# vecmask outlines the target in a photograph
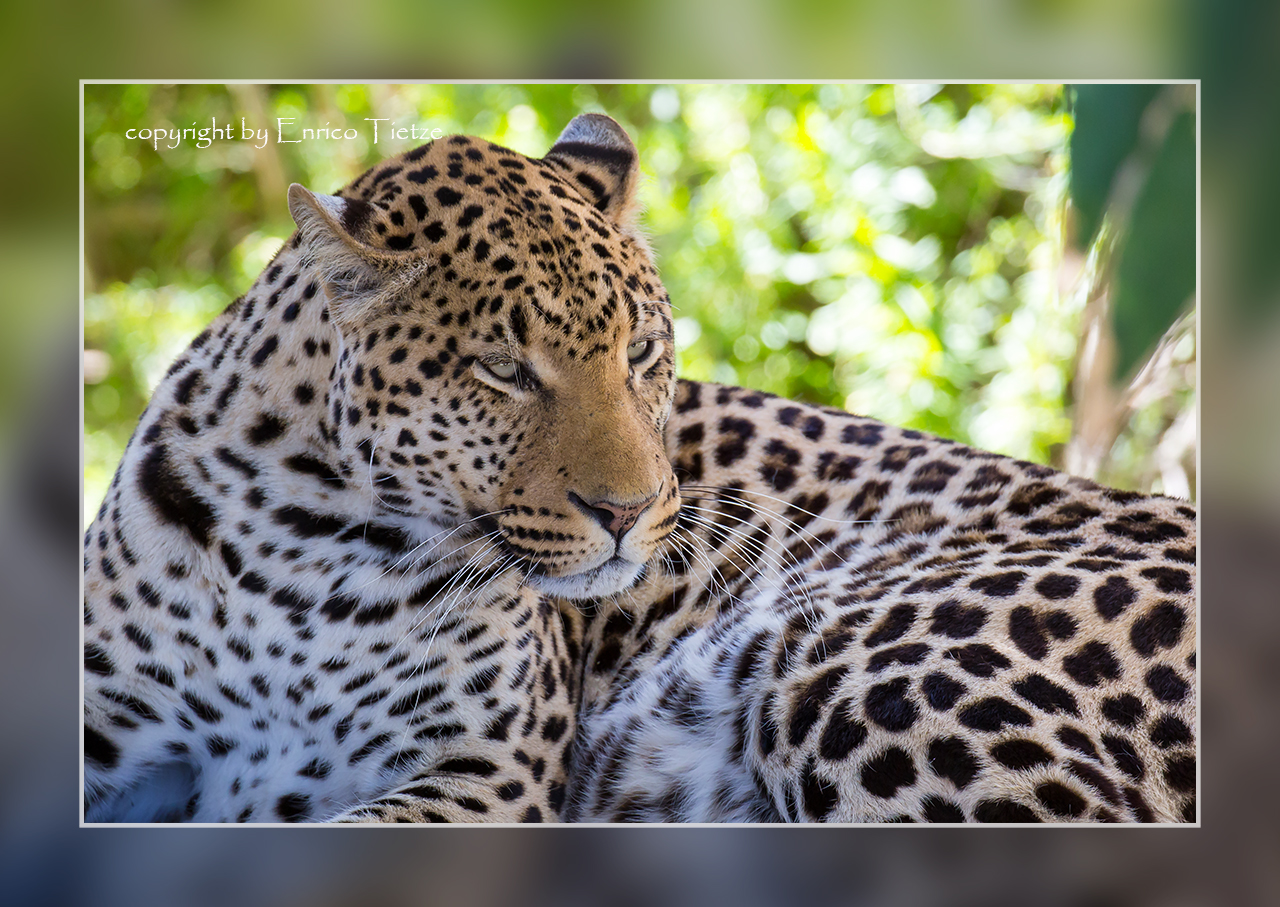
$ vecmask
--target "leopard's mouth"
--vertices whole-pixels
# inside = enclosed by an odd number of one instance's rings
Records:
[[[608,557],[592,566],[572,572],[561,572],[562,568],[533,556],[509,540],[499,520],[492,515],[476,515],[472,517],[480,537],[490,536],[499,571],[513,570],[518,573],[522,584],[541,593],[577,601],[590,600],[617,594],[635,585],[644,573],[646,563],[623,555],[624,545],[618,545]]]
[[[620,593],[636,584],[643,575],[646,566],[616,555],[603,563],[578,573],[560,576],[551,576],[543,572],[526,572],[524,584],[542,593],[576,601],[592,600]]]

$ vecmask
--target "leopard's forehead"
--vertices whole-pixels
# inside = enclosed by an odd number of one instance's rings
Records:
[[[538,161],[490,142],[466,136],[452,136],[425,145],[375,166],[338,193],[351,201],[342,225],[362,242],[381,252],[426,262],[417,293],[422,306],[474,325],[502,322],[507,338],[521,344],[542,335],[575,358],[587,359],[611,351],[619,334],[640,322],[666,295],[643,240],[610,222],[591,203],[600,184],[552,159]]]
[[[369,207],[353,206],[344,225],[371,246],[392,253],[449,251],[459,254],[470,252],[477,262],[489,261],[495,242],[511,244],[521,239],[538,240],[538,246],[527,250],[537,258],[571,254],[574,245],[619,241],[623,236],[596,211],[582,192],[590,190],[553,161],[535,160],[495,144],[468,136],[453,136],[423,145],[371,168],[339,192],[339,197],[366,202]]]

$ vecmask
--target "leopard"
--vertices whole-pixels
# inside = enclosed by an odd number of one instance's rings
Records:
[[[249,290],[192,341],[154,391],[84,545],[84,822],[1196,822],[1196,510],[1186,501],[1110,489],[1076,476],[838,410],[676,376],[673,310],[639,220],[640,156],[626,131],[607,115],[580,114],[538,160],[475,137],[449,136],[380,163],[331,196],[289,187],[295,231]]]

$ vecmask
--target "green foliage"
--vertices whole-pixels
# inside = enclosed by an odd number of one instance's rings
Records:
[[[420,143],[390,138],[384,123],[376,145],[368,118],[485,136],[530,155],[541,155],[575,113],[598,109],[620,120],[636,141],[647,177],[641,189],[649,232],[675,309],[680,371],[688,377],[748,385],[795,398],[837,406],[1046,463],[1072,431],[1065,404],[1077,336],[1078,302],[1058,290],[1070,123],[1059,86],[466,85],[156,86],[90,85],[85,88],[85,180],[86,510],[92,515],[149,393],[169,361],[209,318],[244,290],[292,230],[284,199],[289,181],[331,192],[373,163]],[[215,140],[202,149],[187,139],[172,149],[124,137],[129,128],[207,126],[215,116],[219,126],[271,128],[270,141]],[[355,129],[355,139],[274,142],[277,118],[295,119],[294,127]]]
[[[1114,179],[1121,166],[1134,152],[1139,142],[1140,120],[1143,112],[1159,92],[1160,85],[1139,83],[1115,85],[1091,84],[1073,86],[1075,127],[1071,139],[1071,195],[1077,214],[1074,240],[1078,247],[1087,247],[1098,230],[1111,195]]]
[[[1071,196],[1077,215],[1076,243],[1082,249],[1097,241],[1114,244],[1116,258],[1111,322],[1117,349],[1112,378],[1118,382],[1131,378],[1190,301],[1196,285],[1196,141],[1194,112],[1178,109],[1180,87],[1145,84],[1085,85],[1073,87],[1075,127],[1071,140]],[[1110,236],[1102,227],[1111,220]]]
[[[1118,350],[1115,375],[1127,376],[1147,355],[1190,301],[1196,285],[1196,173],[1194,117],[1190,112],[1182,112],[1169,129],[1136,202],[1129,229],[1123,241],[1117,273],[1113,320]]]

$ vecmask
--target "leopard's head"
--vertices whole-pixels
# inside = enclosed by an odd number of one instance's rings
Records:
[[[546,156],[538,161],[479,139],[457,136],[441,139],[377,166],[334,196],[317,195],[295,184],[288,198],[338,337],[324,435],[357,476],[367,473],[371,505],[403,523],[423,518],[446,530],[437,555],[471,556],[493,568],[518,570],[529,586],[578,600],[619,592],[634,583],[673,527],[681,499],[662,439],[675,392],[671,307],[636,224],[637,150],[619,125],[600,114],[573,119]]]

